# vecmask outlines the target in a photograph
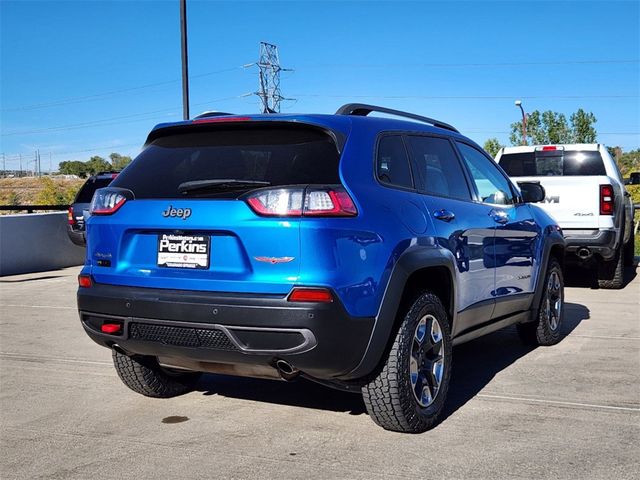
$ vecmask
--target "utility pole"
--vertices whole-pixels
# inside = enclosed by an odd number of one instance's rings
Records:
[[[285,69],[280,66],[278,49],[276,45],[271,44],[264,42],[260,42],[260,57],[257,64],[259,68],[259,91],[255,94],[260,97],[262,113],[280,113],[280,104],[282,100],[291,100],[286,98],[282,97],[280,89],[280,71],[291,71],[291,69]]]
[[[20,175],[18,176],[22,177],[22,156],[23,155],[19,154],[20,173]]]
[[[181,41],[182,80],[183,113],[183,119],[187,121],[190,117],[189,110],[189,93],[188,70],[188,59],[187,36],[187,23],[186,0],[180,0],[180,19]]]
[[[52,171],[52,153],[50,150],[49,155],[49,175],[51,175]]]
[[[3,177],[6,176],[6,165],[5,154],[3,153],[2,152],[3,169]]]

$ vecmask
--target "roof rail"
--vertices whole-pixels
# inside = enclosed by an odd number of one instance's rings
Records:
[[[206,111],[194,117],[194,119],[204,118],[222,116],[226,116],[233,115],[235,114],[225,112],[213,111]]]
[[[402,111],[372,105],[355,103],[351,103],[349,104],[345,104],[336,111],[336,115],[343,115],[366,116],[370,113],[373,112],[385,113],[401,117],[409,118],[415,120],[458,133],[460,132],[454,127],[446,123],[431,118],[418,115]]]

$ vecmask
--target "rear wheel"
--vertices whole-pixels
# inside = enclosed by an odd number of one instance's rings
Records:
[[[561,267],[558,261],[554,257],[550,258],[545,279],[544,292],[538,310],[538,314],[536,320],[532,322],[517,325],[517,330],[523,342],[529,345],[542,345],[546,346],[555,344],[559,342],[561,337],[560,332],[564,314],[564,281]]]
[[[435,426],[443,409],[448,389],[451,370],[451,354],[452,348],[448,317],[439,298],[432,293],[426,292],[419,296],[407,311],[394,341],[386,362],[378,375],[362,388],[363,398],[370,417],[379,425],[388,430],[413,433],[421,433]]]
[[[624,250],[621,244],[616,251],[613,259],[608,261],[599,261],[597,269],[598,287],[605,289],[619,289],[623,287],[624,269]]]
[[[125,385],[135,392],[149,397],[162,398],[168,398],[184,394],[193,390],[200,374],[195,372],[183,373],[171,372],[162,368],[153,357],[130,357],[113,350],[112,355],[115,368],[120,378]]]

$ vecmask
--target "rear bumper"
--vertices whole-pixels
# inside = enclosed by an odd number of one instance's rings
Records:
[[[81,321],[86,333],[99,344],[109,348],[117,345],[127,353],[182,359],[190,361],[263,366],[274,366],[277,360],[282,359],[309,376],[324,380],[349,379],[349,374],[360,362],[366,350],[374,324],[374,318],[350,317],[337,299],[330,303],[290,303],[283,296],[265,295],[244,295],[117,286],[94,283],[92,288],[79,288],[77,298]],[[100,328],[103,322],[122,324],[122,331],[117,335],[101,333]]]
[[[607,260],[614,257],[616,245],[616,231],[612,230],[594,230],[592,234],[590,231],[580,231],[564,230],[566,242],[566,253],[576,254],[582,248],[587,248],[592,254],[596,254]]]

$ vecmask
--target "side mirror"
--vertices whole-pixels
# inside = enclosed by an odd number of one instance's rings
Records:
[[[542,201],[546,198],[546,193],[544,187],[537,182],[518,182],[518,187],[519,185],[522,195],[524,203],[537,203]]]

